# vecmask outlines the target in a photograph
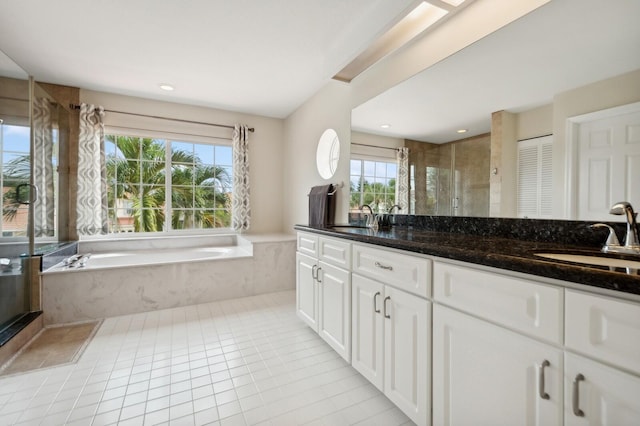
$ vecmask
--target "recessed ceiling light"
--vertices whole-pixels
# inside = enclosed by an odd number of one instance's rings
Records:
[[[168,91],[173,91],[174,89],[174,87],[172,85],[164,83],[163,83],[158,86],[163,90]]]
[[[391,127],[391,125],[389,124],[382,124],[380,127],[384,129],[387,129]]]
[[[469,130],[467,129],[460,129],[456,131],[458,132],[456,133],[458,133],[462,134],[467,132]]]

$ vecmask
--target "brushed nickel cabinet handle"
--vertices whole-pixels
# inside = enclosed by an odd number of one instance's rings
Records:
[[[385,265],[379,262],[375,262],[375,266],[381,269],[392,271],[393,271],[393,267],[391,266]]]
[[[575,378],[573,382],[572,408],[575,416],[581,417],[585,416],[584,412],[579,408],[579,382],[585,380],[585,378],[582,374],[578,374]]]
[[[314,281],[317,281],[317,270],[318,266],[317,265],[313,265],[312,268],[312,277]]]
[[[317,267],[316,278],[316,279],[318,283],[322,283],[322,280],[320,276],[320,271],[321,273],[322,269],[321,267]]]
[[[386,296],[383,303],[384,307],[384,317],[387,318],[391,318],[391,316],[387,314],[387,300],[390,300],[390,296]]]
[[[550,398],[549,394],[545,391],[545,376],[544,372],[545,368],[550,366],[550,362],[548,360],[544,360],[541,365],[539,371],[538,391],[539,393],[540,398],[546,400],[550,399]]]
[[[380,296],[380,292],[376,292],[374,295],[373,302],[374,300],[374,311],[375,313],[379,313],[382,312],[378,309],[377,304],[377,297]]]

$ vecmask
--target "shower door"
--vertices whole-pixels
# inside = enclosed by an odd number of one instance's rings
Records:
[[[490,137],[485,134],[465,140],[438,145],[428,143],[414,142],[410,147],[411,179],[412,190],[411,213],[421,215],[458,216],[489,216],[489,176],[490,154]]]
[[[1,51],[0,53],[0,163],[2,167],[0,182],[2,189],[2,200],[0,222],[0,346],[7,342],[16,332],[16,323],[19,332],[24,317],[32,310],[31,304],[30,255],[33,250],[33,235],[30,230],[31,224],[30,202],[31,192],[31,136],[30,115],[31,82],[26,73],[10,61]]]

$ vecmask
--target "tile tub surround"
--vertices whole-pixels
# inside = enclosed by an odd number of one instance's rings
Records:
[[[346,424],[399,426],[414,424],[381,393],[341,358],[316,334],[295,316],[295,291],[287,291],[244,298],[130,315],[106,319],[77,363],[8,377],[0,379],[0,424],[5,425],[101,425],[114,424],[239,425]]]
[[[97,270],[74,270],[63,273],[42,274],[44,323],[48,325],[68,323],[195,304],[291,289],[295,289],[295,236],[270,235],[266,236],[244,237],[253,247],[253,256],[235,259],[215,259],[204,261],[128,267]]]
[[[546,220],[442,217],[414,216],[398,216],[398,224],[391,229],[375,232],[365,228],[317,228],[299,225],[295,229],[424,254],[553,279],[564,285],[580,284],[590,286],[595,291],[599,289],[615,291],[617,296],[640,299],[640,275],[611,270],[607,267],[590,266],[541,258],[533,254],[537,252],[561,252],[590,253],[597,252],[606,238],[606,234],[589,229],[587,222]],[[624,224],[616,223],[616,228],[627,230]]]

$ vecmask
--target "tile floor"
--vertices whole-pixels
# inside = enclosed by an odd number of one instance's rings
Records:
[[[295,292],[290,291],[111,318],[106,319],[77,363],[0,378],[0,425],[156,425],[318,425],[412,425],[411,421],[295,316]]]

